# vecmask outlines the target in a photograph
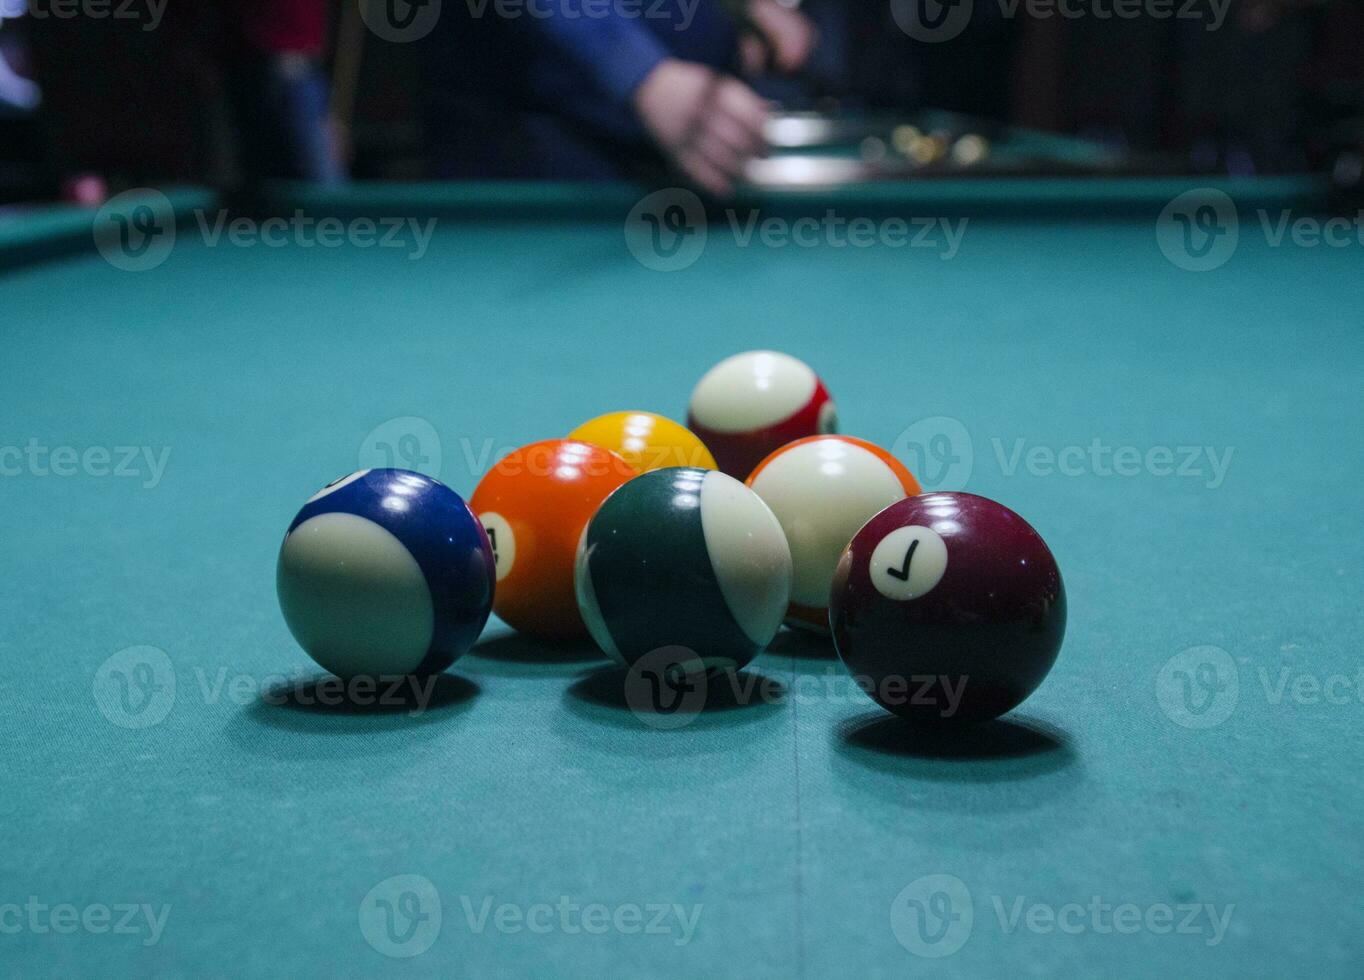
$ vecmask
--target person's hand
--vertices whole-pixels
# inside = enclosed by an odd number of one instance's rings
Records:
[[[748,34],[742,37],[740,43],[740,58],[746,74],[755,75],[769,69],[788,74],[798,72],[806,66],[818,42],[818,33],[810,19],[795,9],[783,5],[775,0],[748,0],[747,13],[753,27],[760,33],[761,38]]]
[[[671,162],[696,183],[720,197],[729,194],[748,161],[767,151],[763,128],[769,113],[768,103],[742,82],[702,64],[666,58],[649,73],[634,95],[634,105],[642,122]]]

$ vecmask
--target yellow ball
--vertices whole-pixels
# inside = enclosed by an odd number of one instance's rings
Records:
[[[667,467],[686,466],[717,470],[716,461],[700,439],[684,426],[657,414],[640,411],[624,411],[602,415],[582,424],[570,433],[568,438],[585,442],[613,451],[626,459],[640,473]]]

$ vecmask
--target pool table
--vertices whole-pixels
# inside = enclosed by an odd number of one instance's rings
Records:
[[[138,191],[101,211],[26,211],[0,221],[4,410],[0,423],[2,709],[0,973],[17,976],[337,975],[755,977],[1056,975],[1357,977],[1364,966],[1362,684],[1364,246],[1311,179],[999,179],[749,193],[721,206],[614,185],[362,185],[332,192],[283,185],[238,224],[203,190]],[[929,489],[963,489],[1003,501],[1037,527],[1058,559],[1069,597],[1069,628],[1056,667],[1032,697],[1004,719],[946,738],[917,733],[871,703],[820,639],[785,630],[739,679],[744,691],[680,716],[637,710],[594,647],[537,643],[492,620],[477,646],[414,700],[330,686],[289,636],[274,593],[281,537],[300,504],[327,481],[360,467],[399,465],[436,475],[466,497],[499,454],[611,410],[638,408],[684,418],[690,388],[714,361],[754,347],[784,350],[815,366],[837,401],[842,430],[892,449]]]

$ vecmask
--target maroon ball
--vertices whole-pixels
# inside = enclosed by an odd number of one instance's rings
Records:
[[[840,558],[831,590],[830,623],[838,654],[862,686],[882,707],[915,723],[927,725],[965,724],[994,718],[1017,706],[1037,688],[1055,662],[1065,630],[1066,602],[1061,574],[1045,541],[1017,513],[987,498],[967,493],[938,492],[906,498],[881,511],[860,529]]]

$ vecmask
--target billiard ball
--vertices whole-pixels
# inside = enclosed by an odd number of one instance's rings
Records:
[[[780,352],[762,350],[737,354],[712,367],[696,385],[689,403],[688,426],[713,453],[722,471],[743,481],[760,461],[776,449],[799,438],[837,431],[836,407],[822,381],[806,363]]]
[[[717,469],[715,459],[700,439],[682,425],[657,414],[641,411],[624,411],[602,415],[585,422],[570,433],[568,437],[608,449],[624,457],[638,473],[666,467],[693,466],[703,469]]]
[[[740,482],[718,471],[684,467],[654,470],[631,480],[608,497],[587,527],[578,550],[576,580],[579,608],[593,638],[608,655],[627,668],[663,648],[684,648],[674,663],[683,672],[737,669],[751,661],[775,636],[787,603],[792,571],[790,551],[776,518],[766,505]]]
[[[945,725],[993,719],[1016,706],[1034,691],[1054,664],[1064,636],[1067,603],[1061,576],[1051,551],[1036,531],[1015,512],[987,498],[965,493],[933,492],[897,502],[873,517],[854,537],[840,559],[831,590],[830,619],[836,650],[848,669],[879,704],[910,721],[927,725]]]
[[[782,447],[758,464],[746,482],[768,504],[781,524],[790,546],[794,567],[791,603],[787,623],[822,633],[828,632],[827,609],[830,585],[839,556],[857,530],[875,514],[896,501],[921,492],[917,480],[901,462],[885,450],[869,442],[849,436],[829,435],[804,438]]]
[[[494,558],[485,533],[461,497],[445,485],[419,473],[398,469],[361,470],[330,483],[306,502],[288,528],[277,560],[277,593],[285,621],[298,643],[319,665],[340,677],[426,675],[444,670],[473,645],[489,616],[494,590]]]
[[[638,474],[624,459],[609,450],[576,440],[557,439],[527,444],[504,457],[481,479],[469,503],[488,535],[495,557],[497,585],[493,611],[517,631],[550,640],[567,640],[587,635],[578,611],[573,582],[575,554],[584,527],[607,495]]]

